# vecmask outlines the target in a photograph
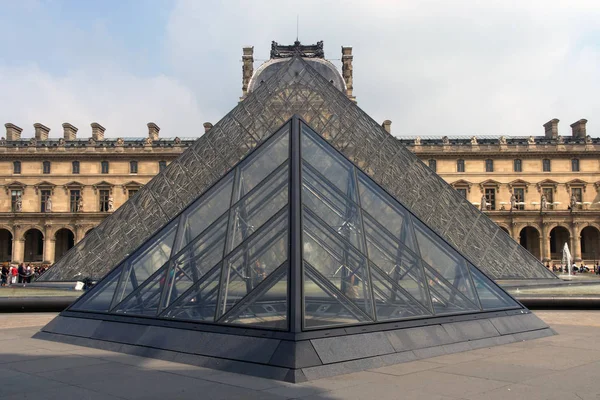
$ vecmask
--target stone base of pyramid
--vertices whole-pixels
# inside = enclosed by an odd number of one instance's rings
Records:
[[[192,324],[127,317],[110,317],[70,312],[65,312],[52,321],[33,337],[37,338],[124,353],[296,383],[421,359],[554,335],[554,331],[532,313],[525,310],[516,310],[434,318],[385,324],[360,326],[301,333],[293,336],[289,333],[244,329],[230,329]]]

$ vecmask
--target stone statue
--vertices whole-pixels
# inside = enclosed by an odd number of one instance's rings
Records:
[[[592,144],[592,140],[591,136],[587,135],[585,139],[585,143],[588,144]]]
[[[77,202],[76,209],[77,212],[83,212],[84,210],[83,200],[82,196],[80,196]]]
[[[471,145],[476,145],[478,144],[477,139],[477,137],[476,136],[472,136],[470,141]]]
[[[1,137],[0,140],[0,146],[4,146],[6,145],[6,141],[5,137]]]
[[[108,210],[106,211],[110,212],[114,211],[114,200],[112,196],[109,196],[108,199]]]
[[[505,145],[507,144],[507,140],[505,136],[501,136],[499,140],[499,142],[501,145]]]
[[[124,144],[124,139],[122,138],[118,138],[116,141],[116,145],[119,146],[123,146]]]
[[[511,210],[513,210],[517,208],[517,201],[516,196],[512,193],[510,198],[510,202]]]
[[[31,138],[29,141],[29,145],[31,146],[35,146],[37,145],[37,141],[35,137]]]
[[[176,145],[182,144],[181,143],[181,139],[179,137],[175,137],[174,142]]]
[[[64,138],[59,138],[58,143],[59,146],[63,146],[65,145],[65,141]]]
[[[541,210],[547,210],[548,208],[548,202],[546,196],[543,194],[542,193],[541,200]]]
[[[46,212],[52,212],[52,197],[50,196],[48,196],[46,200],[46,204],[45,209]]]
[[[564,139],[563,137],[559,135],[557,138],[557,143],[560,144],[564,144]]]
[[[577,201],[577,197],[576,199],[575,195],[572,195],[570,199],[570,205],[571,209],[575,209]]]
[[[144,140],[144,144],[145,146],[149,146],[152,145],[152,141],[153,142],[151,138],[150,137],[146,137]]]
[[[91,146],[95,146],[96,144],[96,142],[91,136],[88,140],[88,144]]]
[[[15,203],[15,212],[21,212],[22,210],[22,199],[21,195],[17,195]]]
[[[417,136],[414,141],[414,144],[417,145],[421,145],[421,137],[419,136]]]
[[[442,142],[444,145],[448,145],[450,143],[449,140],[448,136],[443,136],[442,138]]]
[[[487,200],[485,195],[486,194],[482,195],[481,200],[480,207],[481,211],[487,210]]]
[[[530,136],[528,139],[528,144],[535,144],[535,140],[534,136]]]

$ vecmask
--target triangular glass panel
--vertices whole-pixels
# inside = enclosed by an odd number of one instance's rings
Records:
[[[287,263],[277,270],[262,283],[246,296],[235,309],[232,309],[229,314],[224,316],[220,322],[231,324],[237,324],[241,325],[282,330],[287,329],[288,301],[288,280],[289,268]]]
[[[285,206],[288,202],[288,191],[289,169],[286,163],[274,172],[265,180],[256,186],[254,190],[232,207],[230,221],[228,250],[235,248],[244,240],[257,230],[270,218]]]
[[[305,264],[304,271],[303,291],[304,295],[304,328],[308,329],[315,328],[319,328],[368,322],[373,322],[370,318],[359,309],[345,296],[330,283],[311,268]]]
[[[108,276],[95,286],[88,292],[84,293],[84,295],[70,307],[70,309],[103,312],[108,312],[111,306],[112,301],[122,270],[122,265],[112,271]]]
[[[154,316],[158,314],[161,296],[167,280],[167,276],[169,272],[168,264],[165,265],[141,285],[137,290],[132,293],[120,303],[113,308],[112,312],[134,315]]]
[[[221,263],[202,277],[199,281],[186,292],[173,302],[171,306],[163,311],[160,315],[161,318],[189,320],[211,322],[215,320],[219,287],[219,282],[221,274]]]
[[[458,290],[450,284],[430,266],[424,265],[425,274],[431,298],[433,308],[435,315],[480,311],[480,308],[468,299]]]
[[[466,260],[432,231],[419,221],[413,218],[413,223],[421,257],[428,265],[432,267],[448,282],[457,289],[468,299],[474,304],[478,303],[468,270]]]
[[[288,254],[288,213],[286,208],[236,248],[232,254],[224,261],[222,275],[217,318],[219,318],[256,287],[271,273],[287,260]]]
[[[374,318],[374,312],[366,257],[360,253],[325,225],[304,205],[303,210],[303,259],[311,265],[336,288],[368,315]]]
[[[371,280],[373,288],[377,321],[394,320],[424,316],[430,316],[433,314],[423,306],[406,291],[390,279],[387,274],[380,270],[375,266],[371,265]]]
[[[470,269],[478,296],[482,307],[485,310],[492,310],[496,309],[520,307],[521,306],[502,290],[480,271],[470,264]]]

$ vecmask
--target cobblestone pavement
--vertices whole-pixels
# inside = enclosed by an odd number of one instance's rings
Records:
[[[429,400],[478,399],[558,399],[563,400],[600,399],[600,311],[544,311],[536,313],[558,332],[557,336],[449,355],[314,381],[297,385],[157,360],[33,339],[30,337],[54,314],[0,314],[0,399],[79,399],[287,399],[291,398],[314,399],[425,399]]]

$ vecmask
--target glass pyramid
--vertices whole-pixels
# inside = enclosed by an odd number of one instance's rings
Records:
[[[305,330],[433,317],[437,316],[523,308],[455,249],[300,119],[293,117],[156,233],[71,306],[69,310],[202,323],[298,332]]]

